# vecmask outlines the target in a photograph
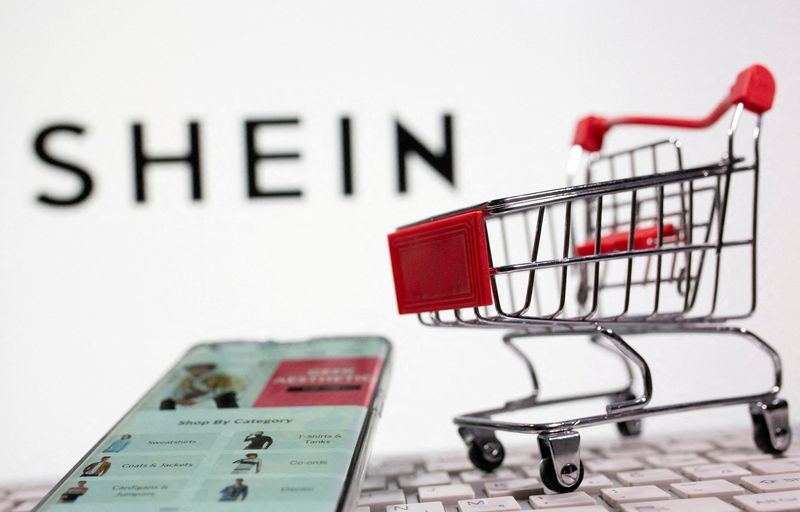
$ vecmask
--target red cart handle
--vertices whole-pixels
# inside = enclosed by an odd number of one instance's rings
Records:
[[[761,114],[769,110],[772,106],[775,93],[775,81],[770,71],[762,65],[757,64],[751,66],[739,73],[735,82],[727,95],[710,114],[703,118],[697,119],[639,116],[625,116],[608,118],[597,116],[587,116],[580,120],[577,126],[573,140],[573,144],[581,146],[585,151],[595,152],[602,148],[604,136],[612,126],[621,125],[635,125],[668,126],[687,128],[704,128],[712,125],[731,107],[739,103],[743,104],[744,108],[756,114]]]

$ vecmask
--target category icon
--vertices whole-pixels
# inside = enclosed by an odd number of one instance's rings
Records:
[[[130,434],[124,434],[118,439],[112,442],[103,452],[106,453],[117,453],[123,450],[129,444],[132,437]]]
[[[253,470],[256,474],[260,473],[261,465],[262,462],[257,453],[248,453],[245,457],[237,460],[232,463],[236,465],[233,471],[234,474],[240,474],[249,473]]]
[[[268,449],[273,443],[272,437],[265,435],[263,431],[257,431],[253,433],[248,435],[244,438],[244,442],[248,444],[243,448],[248,450],[253,449]]]
[[[248,488],[244,483],[243,479],[236,479],[234,483],[222,489],[220,493],[219,501],[243,501],[247,498]]]
[[[86,485],[86,480],[81,480],[77,482],[77,485],[69,488],[59,497],[58,502],[61,503],[71,503],[75,502],[78,498],[85,494],[89,489]]]
[[[106,474],[111,467],[110,456],[103,456],[99,461],[88,464],[90,465],[85,466],[81,475],[83,477],[100,477]]]

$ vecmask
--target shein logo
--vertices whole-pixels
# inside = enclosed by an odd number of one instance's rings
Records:
[[[147,200],[146,176],[161,164],[184,164],[189,172],[190,193],[192,201],[202,201],[204,192],[202,175],[204,166],[201,160],[201,123],[194,121],[188,123],[188,151],[176,154],[154,154],[145,148],[145,127],[140,123],[131,124],[131,137],[133,160],[132,168],[134,180],[133,195],[136,202],[144,204]],[[299,117],[247,119],[243,122],[244,138],[246,197],[253,200],[276,198],[301,198],[304,192],[300,189],[276,189],[259,186],[259,174],[268,172],[268,162],[280,160],[298,160],[302,155],[300,151],[284,152],[270,152],[257,146],[256,135],[263,130],[285,129],[298,126],[302,121]],[[431,149],[395,118],[394,124],[396,163],[396,186],[399,193],[408,193],[407,158],[413,154],[418,156],[451,185],[455,186],[453,135],[453,119],[451,114],[445,114],[441,116],[442,138],[438,149]],[[82,204],[91,198],[95,183],[88,168],[54,154],[48,148],[48,142],[54,138],[68,136],[82,136],[86,131],[85,125],[65,124],[49,124],[39,130],[34,139],[34,151],[38,158],[56,170],[67,173],[77,180],[76,193],[69,195],[55,195],[45,191],[36,196],[39,203],[54,207],[70,207]],[[338,118],[339,124],[341,194],[350,197],[356,193],[353,154],[353,134],[351,117]]]

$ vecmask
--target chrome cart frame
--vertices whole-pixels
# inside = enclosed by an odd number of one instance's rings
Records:
[[[423,324],[432,326],[502,328],[510,330],[502,340],[527,366],[533,392],[496,408],[461,415],[454,419],[476,467],[490,472],[503,462],[504,450],[493,431],[537,434],[542,458],[540,473],[544,486],[562,493],[577,489],[583,477],[578,428],[614,422],[623,436],[638,435],[643,417],[734,404],[749,404],[757,447],[768,453],[785,452],[791,441],[787,403],[779,397],[782,380],[780,355],[755,333],[725,323],[749,317],[755,311],[759,154],[762,114],[771,108],[775,85],[769,70],[756,64],[740,73],[730,93],[707,118],[697,120],[633,116],[614,118],[588,117],[579,122],[570,158],[568,187],[491,201],[400,228],[389,237],[399,312],[416,313]],[[651,406],[653,384],[649,365],[625,338],[645,334],[738,335],[762,351],[773,367],[773,385],[758,394]],[[532,362],[516,343],[529,337],[586,335],[593,345],[618,354],[628,371],[626,387],[549,400],[539,399],[539,382]],[[732,109],[723,157],[710,164],[685,168],[682,142],[669,139],[615,153],[600,154],[603,138],[611,127],[624,124],[706,128]],[[495,419],[496,415],[540,406],[593,398],[608,398],[605,414],[541,423],[522,423]],[[754,113],[750,155],[735,152],[745,110]],[[750,211],[747,223],[730,217],[730,212]],[[735,294],[723,285],[736,282]]]

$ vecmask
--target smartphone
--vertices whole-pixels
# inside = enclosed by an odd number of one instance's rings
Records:
[[[338,337],[296,342],[230,342],[201,344],[195,346],[105,435],[33,510],[39,511],[166,512],[198,511],[347,512],[354,508],[367,460],[370,440],[385,397],[391,352],[390,342],[380,337]]]

